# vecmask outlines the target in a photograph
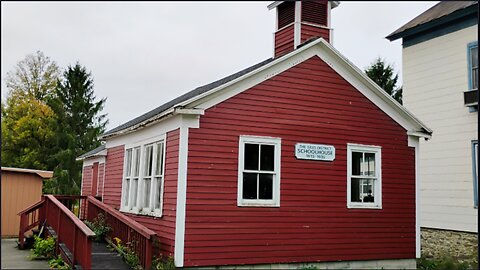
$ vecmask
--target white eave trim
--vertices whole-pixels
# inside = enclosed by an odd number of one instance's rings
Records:
[[[127,134],[132,132],[142,127],[146,127],[154,124],[162,120],[164,120],[173,115],[204,115],[204,109],[185,109],[180,106],[176,105],[175,106],[162,112],[135,125],[104,136],[102,134],[99,138],[99,140],[105,140],[105,139]]]
[[[362,84],[366,86],[370,92],[378,97],[386,103],[388,107],[395,111],[396,116],[390,115],[393,120],[400,124],[413,135],[421,137],[430,138],[432,131],[404,107],[389,95],[375,83],[362,71],[341,54],[330,44],[322,38],[318,39],[303,46],[289,53],[284,55],[265,65],[217,87],[206,92],[195,96],[185,101],[181,102],[157,115],[133,126],[105,136],[101,136],[100,139],[104,139],[126,134],[130,133],[139,128],[149,126],[154,124],[161,120],[164,120],[170,116],[178,114],[197,115],[199,116],[204,114],[204,109],[198,108],[188,108],[189,105],[202,99],[208,99],[216,93],[239,82],[247,79],[253,76],[295,56],[315,46],[323,47],[328,50],[322,49],[328,54],[330,51],[335,58],[330,59],[334,62],[340,60],[339,64],[347,67],[347,72],[355,77]],[[335,63],[326,62],[329,66],[335,66]],[[270,74],[265,80],[266,80],[277,74]],[[423,129],[425,132],[420,131]]]
[[[95,158],[99,157],[103,157],[107,156],[107,149],[105,149],[101,151],[91,155],[84,157],[80,158],[76,158],[76,161],[81,161],[87,159]]]

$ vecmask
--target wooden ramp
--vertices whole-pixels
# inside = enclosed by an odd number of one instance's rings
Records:
[[[111,269],[126,270],[131,269],[122,259],[120,255],[116,251],[112,251],[106,246],[107,244],[103,242],[102,243],[94,242],[93,241],[92,246],[91,269]]]

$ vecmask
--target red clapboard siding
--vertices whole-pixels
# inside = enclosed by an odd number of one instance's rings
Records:
[[[92,180],[93,172],[93,166],[85,166],[83,167],[82,178],[82,187],[81,194],[84,195],[91,195]]]
[[[318,57],[313,57],[296,66],[207,110],[200,120],[200,128],[189,130],[188,184],[187,193],[185,247],[185,266],[196,266],[326,261],[415,258],[415,175],[414,150],[408,146],[406,131],[341,77]],[[238,143],[240,135],[274,136],[282,138],[280,208],[249,207],[237,207],[238,157]],[[382,146],[382,193],[383,209],[347,209],[346,158],[347,143]],[[299,142],[334,145],[336,150],[336,159],[332,162],[297,160],[294,154],[294,145]]]
[[[104,173],[105,165],[104,163],[100,163],[98,169],[98,174],[99,172],[98,179],[98,186],[97,195],[99,196],[103,196],[104,191],[103,193]]]
[[[163,214],[161,218],[146,216],[142,215],[124,214],[130,217],[157,233],[158,239],[160,244],[154,255],[158,255],[159,251],[164,257],[173,256],[174,251],[175,235],[176,206],[178,169],[179,129],[167,133],[166,146],[163,207]],[[120,207],[122,179],[123,175],[123,170],[124,146],[117,147],[108,149],[106,174],[105,177],[105,187],[104,202],[118,209]]]
[[[106,160],[104,192],[103,202],[112,207],[116,209],[120,208],[121,195],[122,185],[123,169],[124,159],[124,145],[115,147],[109,148],[108,147],[107,152]]]
[[[308,40],[313,37],[321,37],[325,39],[328,43],[330,36],[329,38],[330,33],[329,29],[323,28],[302,23],[301,26],[301,40],[302,44],[303,42]]]
[[[275,57],[282,55],[291,51],[293,51],[294,47],[294,26],[293,24],[275,33]]]

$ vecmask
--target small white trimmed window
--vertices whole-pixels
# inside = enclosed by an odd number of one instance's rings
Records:
[[[372,146],[352,144],[347,144],[347,208],[376,208],[380,209],[382,206],[381,201],[382,197],[381,178],[381,148],[378,146]]]
[[[143,144],[126,149],[125,154],[124,174],[122,186],[122,204],[121,211],[146,214],[152,214],[157,216],[161,216],[162,210],[163,190],[164,168],[164,157],[165,145],[163,140],[155,142]]]
[[[240,136],[239,147],[238,192],[238,206],[280,206],[280,172],[281,138],[250,136]]]

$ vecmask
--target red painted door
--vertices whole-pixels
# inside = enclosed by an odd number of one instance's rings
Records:
[[[93,165],[92,180],[92,186],[91,195],[93,196],[97,196],[98,178],[98,167],[99,163],[97,162],[96,161]]]

